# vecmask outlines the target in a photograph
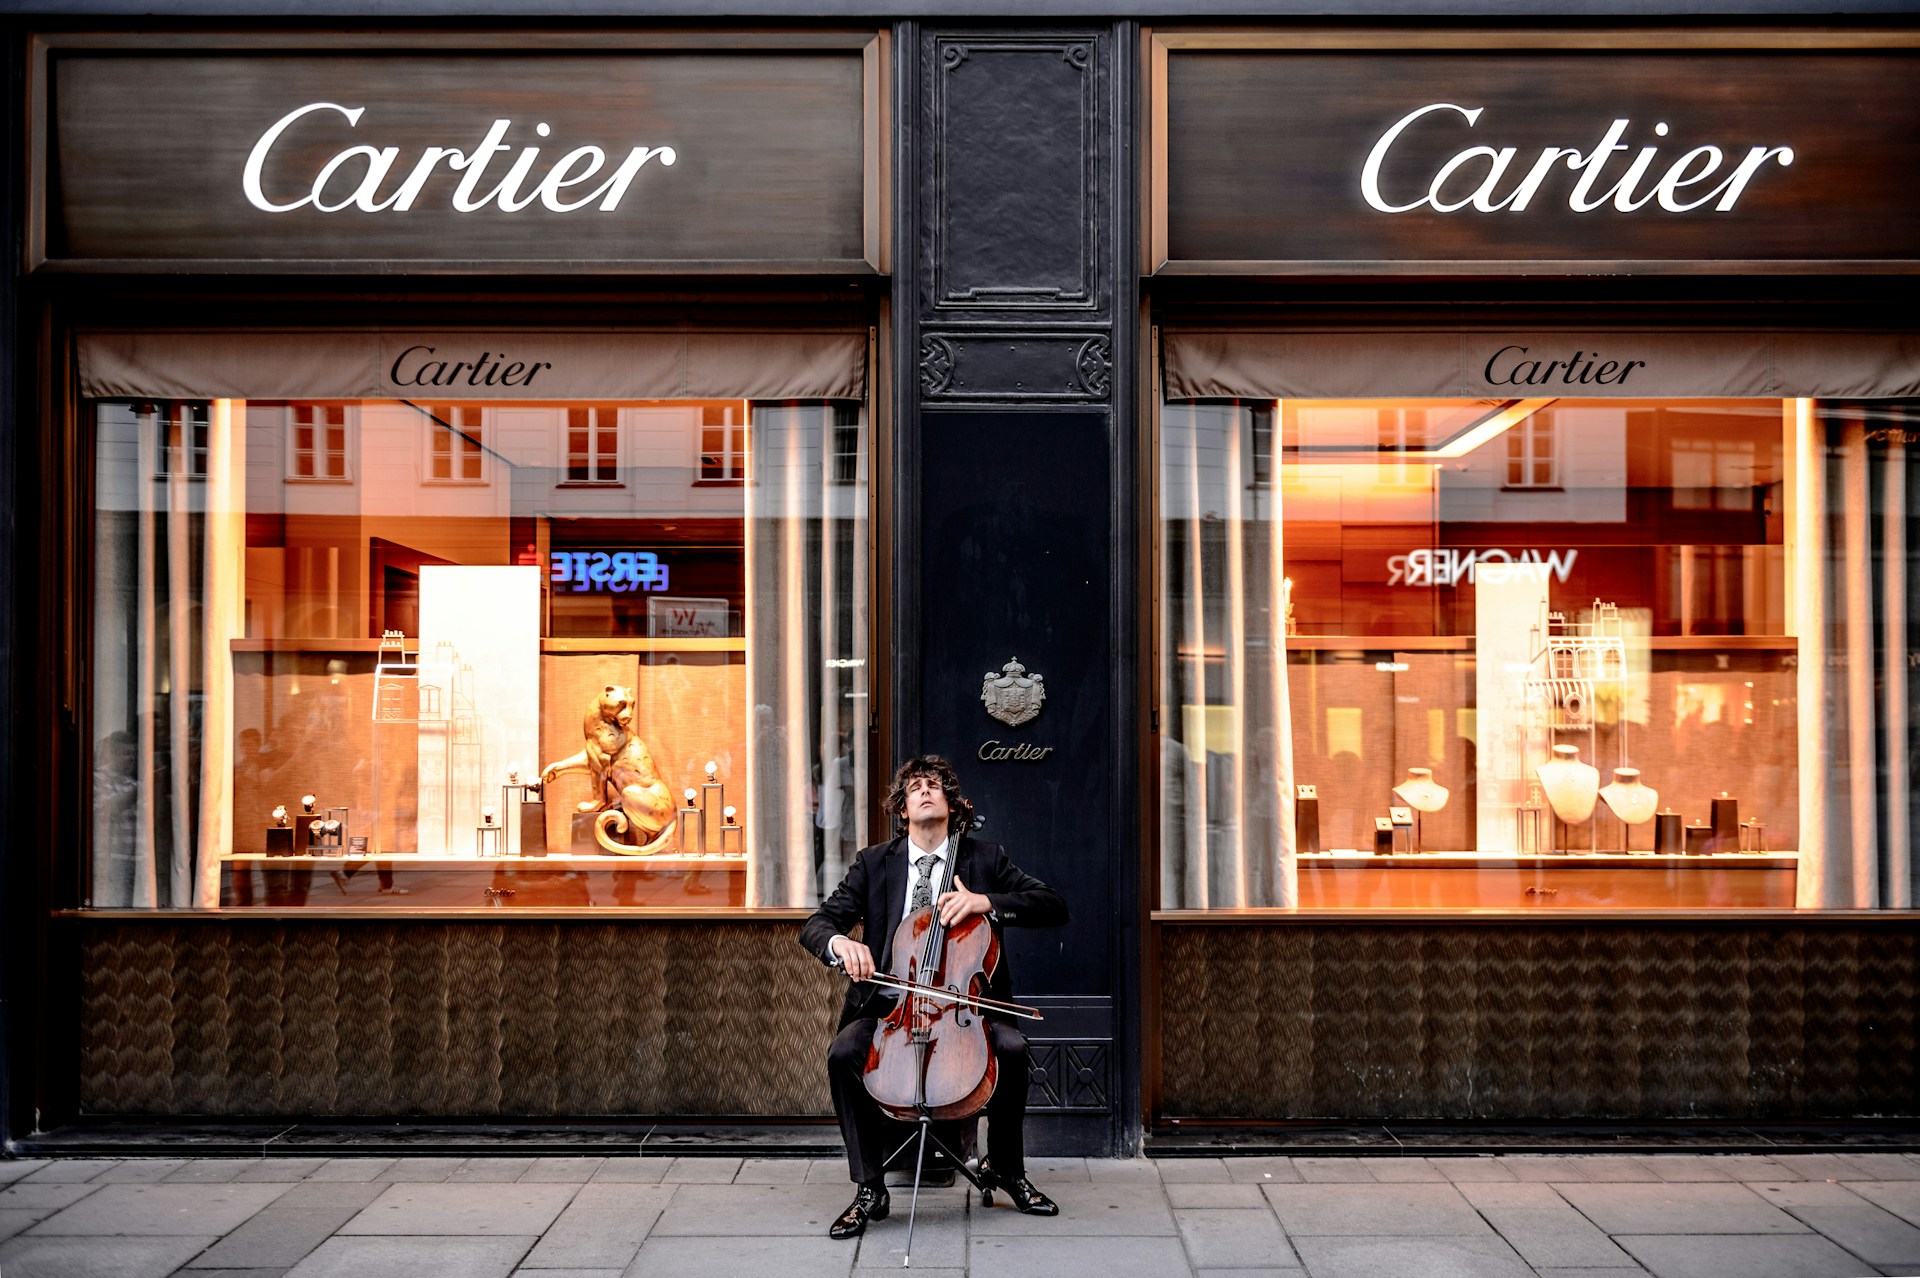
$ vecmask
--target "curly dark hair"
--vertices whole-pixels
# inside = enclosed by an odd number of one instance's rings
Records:
[[[930,754],[911,758],[900,764],[893,775],[885,803],[885,810],[894,817],[896,835],[905,835],[909,828],[905,815],[905,804],[909,785],[918,777],[931,777],[937,782],[950,808],[949,835],[955,837],[967,832],[973,825],[974,809],[962,792],[957,774],[951,763],[942,756]]]

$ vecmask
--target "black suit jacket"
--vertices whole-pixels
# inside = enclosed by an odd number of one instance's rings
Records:
[[[856,924],[864,924],[864,938],[882,972],[891,965],[891,941],[905,908],[912,850],[905,836],[861,850],[843,881],[801,928],[800,943],[823,962],[830,963],[829,943],[836,934],[849,934]],[[986,896],[999,920],[997,926],[1060,926],[1068,921],[1068,906],[1059,892],[1013,865],[1000,845],[961,836],[953,861],[953,875],[970,890]],[[842,1027],[861,1017],[884,1015],[894,1001],[892,990],[858,981],[850,986],[839,1021]],[[1012,985],[1010,966],[1005,952],[990,983],[989,997],[1010,1001]]]

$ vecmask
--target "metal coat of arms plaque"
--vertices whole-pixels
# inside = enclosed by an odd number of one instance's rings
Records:
[[[1046,697],[1043,676],[1037,673],[1030,675],[1016,658],[1005,664],[999,673],[989,672],[985,677],[981,692],[981,699],[991,717],[1010,726],[1024,724],[1037,716]]]

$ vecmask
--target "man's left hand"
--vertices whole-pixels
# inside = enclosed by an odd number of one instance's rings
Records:
[[[987,896],[969,891],[963,882],[955,878],[952,890],[942,895],[937,903],[940,920],[943,926],[951,927],[966,917],[989,914],[993,908]]]

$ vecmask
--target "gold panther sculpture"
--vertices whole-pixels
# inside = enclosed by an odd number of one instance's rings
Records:
[[[584,746],[578,753],[546,766],[541,772],[543,785],[565,772],[586,771],[590,779],[590,798],[577,806],[580,812],[599,812],[594,821],[595,842],[605,851],[619,855],[649,855],[664,850],[673,838],[673,800],[666,784],[659,775],[646,745],[633,730],[634,697],[630,688],[607,684],[589,705],[583,720]],[[615,840],[612,834],[634,831],[638,844]]]

